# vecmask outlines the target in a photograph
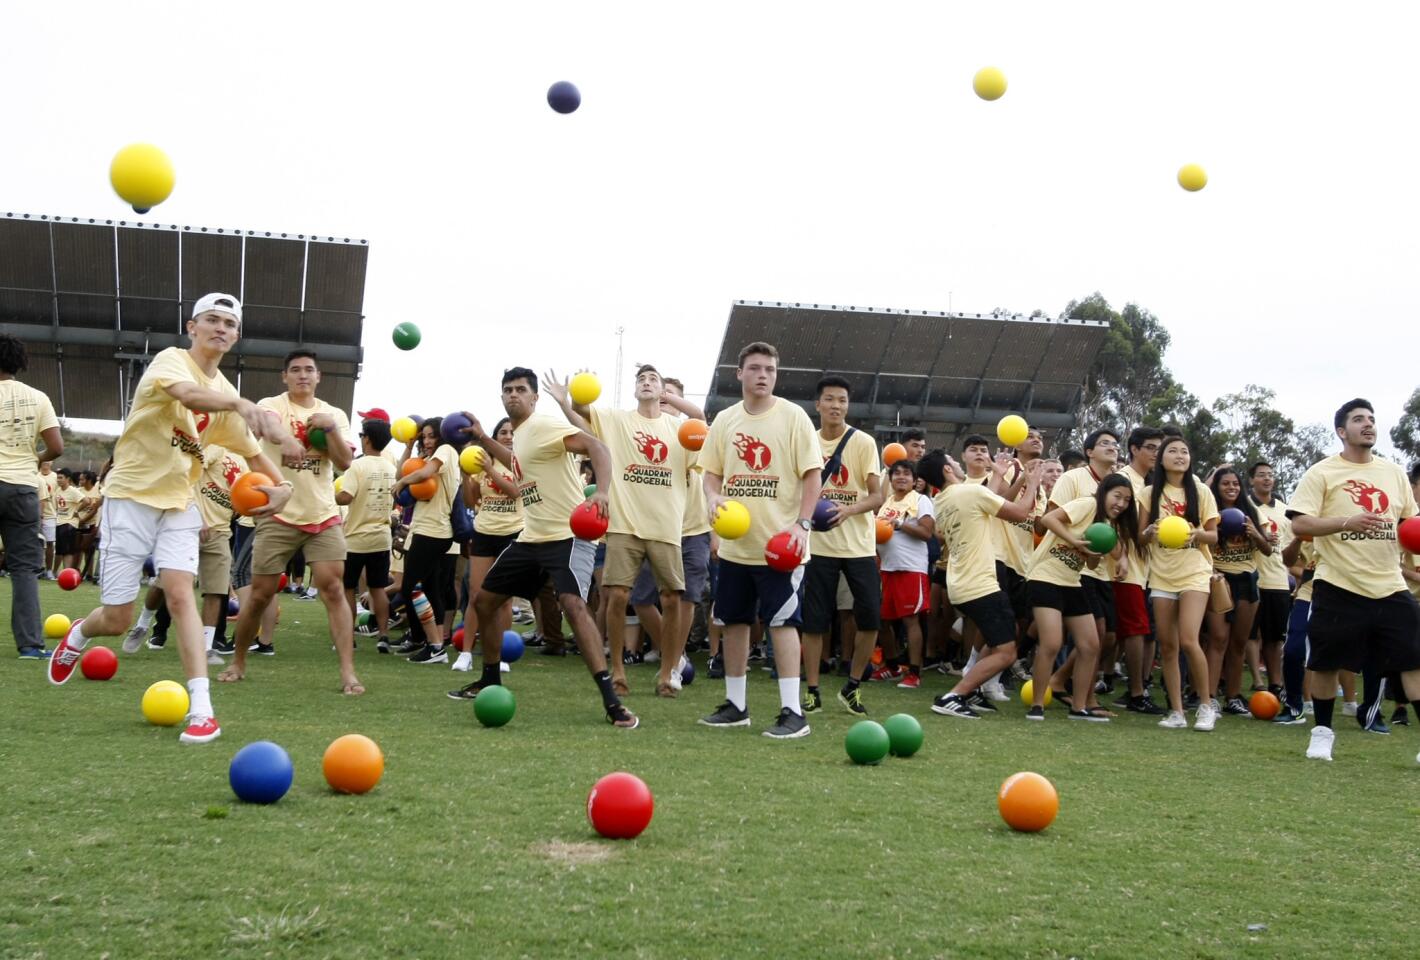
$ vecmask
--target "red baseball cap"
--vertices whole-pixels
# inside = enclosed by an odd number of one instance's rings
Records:
[[[391,418],[387,411],[382,408],[375,407],[367,411],[357,411],[357,415],[362,419],[383,420],[381,421],[390,422]]]

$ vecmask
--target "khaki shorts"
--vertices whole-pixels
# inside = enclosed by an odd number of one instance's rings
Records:
[[[231,585],[232,555],[228,538],[222,535],[224,528],[214,528],[213,534],[199,545],[198,572],[199,592],[204,595],[213,594],[225,597],[229,594]]]
[[[252,570],[254,575],[278,575],[284,571],[290,560],[298,550],[303,551],[306,563],[337,562],[343,565],[347,552],[343,529],[338,523],[314,535],[272,519],[258,520],[255,536]]]
[[[606,538],[606,554],[602,582],[603,586],[632,587],[635,583],[643,558],[647,560],[660,591],[682,591],[684,587],[683,565],[680,545],[643,539],[629,534],[607,533]]]

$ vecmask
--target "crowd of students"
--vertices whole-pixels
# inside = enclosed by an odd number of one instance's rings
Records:
[[[886,465],[873,434],[849,424],[852,383],[830,374],[816,388],[816,425],[802,406],[774,394],[779,358],[772,344],[749,343],[737,358],[742,400],[715,416],[701,445],[682,443],[680,426],[706,417],[676,382],[649,364],[636,370],[634,410],[575,403],[562,379],[513,366],[501,377],[502,416],[489,432],[473,412],[425,420],[400,450],[385,409],[362,411],[356,437],[345,414],[317,397],[320,361],[312,351],[294,350],[284,362],[285,393],[253,403],[238,396],[217,367],[240,335],[241,303],[214,293],[197,302],[187,327],[193,346],[160,352],[140,381],[99,500],[97,476],[80,478],[81,495],[47,467],[60,450],[47,399],[12,378],[24,368],[23,345],[6,342],[0,404],[33,413],[10,421],[0,482],[37,490],[34,540],[53,543],[53,561],[10,563],[11,579],[46,577],[84,553],[84,531],[97,535],[101,606],[75,624],[48,657],[50,681],[65,683],[91,638],[122,635],[124,652],[136,653],[165,614],[176,628],[193,704],[183,742],[207,742],[220,734],[208,689],[208,662],[222,665],[219,681],[242,681],[253,655],[274,655],[275,596],[283,587],[324,603],[344,694],[359,695],[353,623],[360,617],[378,652],[479,674],[448,696],[465,700],[500,682],[501,639],[514,620],[536,616],[543,653],[580,652],[613,726],[636,728],[627,663],[657,662],[654,696],[678,697],[693,629],[726,699],[699,723],[727,729],[752,725],[746,677],[752,660],[769,659],[780,701],[763,734],[779,740],[808,736],[826,676],[841,675],[836,701],[853,715],[869,714],[872,682],[918,689],[924,669],[960,676],[929,708],[952,719],[980,720],[1025,679],[1033,686],[1025,719],[1043,721],[1052,699],[1069,719],[1104,724],[1121,711],[1157,717],[1162,728],[1211,731],[1224,715],[1248,716],[1244,684],[1280,697],[1279,725],[1313,725],[1306,756],[1330,760],[1337,687],[1367,731],[1388,732],[1380,704],[1387,692],[1397,704],[1390,723],[1406,722],[1406,697],[1420,697],[1420,570],[1397,543],[1398,522],[1415,514],[1420,475],[1373,455],[1375,415],[1364,399],[1343,404],[1334,421],[1342,451],[1311,468],[1284,503],[1271,464],[1223,465],[1199,477],[1180,431],[1145,426],[1093,429],[1080,452],[1047,459],[1039,430],[1010,450],[967,435],[958,460],[913,429],[900,434]],[[249,469],[268,474],[267,505],[234,518],[231,487]],[[597,542],[574,537],[568,519],[585,501],[609,526]],[[731,499],[748,509],[749,531],[731,540],[716,536],[716,520]],[[46,656],[36,632],[16,625],[21,655]],[[791,570],[767,564],[766,547],[802,558]],[[145,562],[153,565],[148,596],[134,625]],[[241,610],[228,641],[223,621],[231,595]],[[1363,676],[1363,705],[1355,704],[1355,674]],[[1182,522],[1180,542],[1159,534]]]

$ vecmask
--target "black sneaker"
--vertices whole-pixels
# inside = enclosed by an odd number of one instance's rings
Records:
[[[1162,715],[1166,712],[1146,694],[1136,697],[1130,697],[1124,706],[1127,711],[1148,715]]]
[[[214,640],[212,650],[218,654],[229,655],[235,653],[235,644],[234,640],[227,638]]]
[[[1230,715],[1246,717],[1251,717],[1251,713],[1246,704],[1240,696],[1236,696],[1228,699],[1222,708],[1222,713]]]
[[[708,677],[711,679],[723,679],[725,675],[724,671],[723,656],[719,653],[710,658],[708,670]]]
[[[248,652],[255,655],[266,656],[275,656],[274,644],[263,644],[258,641],[252,644],[248,648]]]
[[[846,686],[838,693],[839,702],[852,714],[864,718],[868,713],[862,701],[861,692],[861,686],[854,686],[850,688]]]
[[[394,649],[394,653],[403,656],[408,656],[417,653],[428,645],[422,641],[416,641],[412,638],[406,640]]]
[[[539,633],[534,633],[525,638],[524,643],[525,648],[540,648],[545,646],[546,642],[543,636]]]
[[[426,645],[408,659],[409,663],[429,664],[448,663],[447,648],[442,645],[437,647]]]
[[[1295,712],[1289,707],[1284,704],[1282,708],[1273,720],[1273,724],[1290,725],[1306,725],[1309,721],[1304,713]]]
[[[608,722],[619,729],[631,730],[639,727],[639,718],[618,702],[615,706],[607,708],[606,715]]]
[[[964,698],[958,695],[949,693],[937,698],[931,706],[932,711],[939,714],[964,719],[980,719],[980,715],[974,711]]]
[[[998,713],[999,711],[995,704],[982,693],[980,689],[978,689],[964,699],[969,708],[975,711],[981,711],[993,713]]]
[[[451,690],[446,694],[449,699],[461,701],[472,701],[484,687],[482,680],[480,679],[455,690]]]
[[[545,642],[539,650],[539,655],[562,657],[566,656],[568,652],[566,643],[562,641]]]
[[[748,657],[748,662],[759,662],[765,660],[765,653],[762,645],[756,645],[751,647]]]
[[[810,732],[810,727],[804,715],[797,713],[786,707],[780,710],[776,723],[768,729],[764,731],[762,735],[773,739],[792,739],[806,737]]]
[[[746,710],[739,709],[730,700],[725,700],[711,715],[698,719],[700,724],[712,727],[722,728],[750,726],[750,718]]]
[[[164,650],[166,639],[165,635],[159,635],[155,634],[150,637],[146,643],[146,647],[151,650]]]
[[[820,712],[822,708],[821,694],[817,691],[810,691],[805,694],[802,706],[803,712],[806,714]]]
[[[836,672],[839,677],[851,677],[851,662],[847,660],[841,660],[838,665]]]
[[[1184,705],[1186,710],[1196,710],[1200,702],[1200,696],[1195,692],[1189,692],[1184,699]]]
[[[381,636],[377,642],[377,652],[381,654],[391,654],[391,645],[388,636]]]
[[[1408,726],[1409,722],[1408,712],[1406,706],[1400,705],[1394,711],[1389,721],[1391,725]]]
[[[1109,722],[1110,718],[1106,716],[1098,715],[1085,710],[1075,710],[1071,709],[1068,715],[1069,719],[1090,722]]]
[[[1032,721],[1043,721],[1045,718],[1045,713],[1043,707],[1033,705],[1027,710],[1026,719]]]
[[[1370,733],[1385,735],[1390,735],[1391,729],[1379,715],[1369,724],[1363,725],[1363,730]]]
[[[1115,686],[1115,677],[1111,674],[1106,674],[1099,680],[1097,680],[1094,689],[1096,694],[1106,694],[1112,692]]]

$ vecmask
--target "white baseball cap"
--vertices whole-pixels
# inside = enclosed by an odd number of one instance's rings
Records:
[[[233,317],[240,323],[242,319],[242,304],[236,297],[224,293],[214,292],[206,295],[195,302],[191,316],[195,318],[206,312],[213,311],[227,314]]]

